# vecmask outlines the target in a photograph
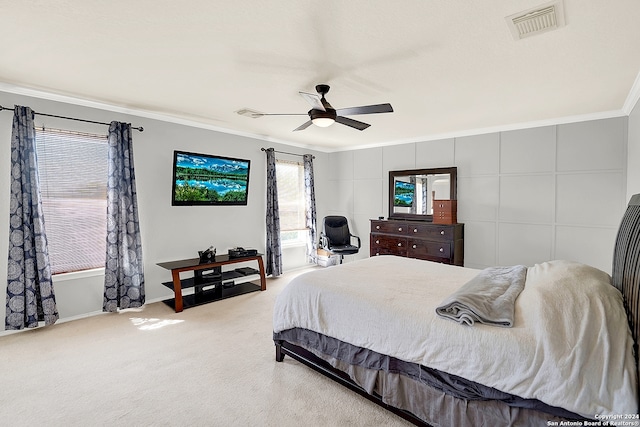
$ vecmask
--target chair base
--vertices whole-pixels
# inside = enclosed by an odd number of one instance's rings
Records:
[[[339,257],[339,264],[341,264],[343,263],[344,255],[352,255],[358,253],[356,252],[347,252],[343,253],[341,252],[337,252],[327,251],[329,252],[333,255],[338,255]]]

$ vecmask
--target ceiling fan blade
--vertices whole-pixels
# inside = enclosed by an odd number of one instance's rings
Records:
[[[300,91],[299,93],[312,107],[312,109],[314,109],[322,111],[326,111],[326,110],[322,102],[320,97],[316,94],[308,93]]]
[[[364,130],[370,126],[370,124],[351,119],[346,117],[339,116],[337,117],[336,118],[336,122],[346,125],[359,130],[361,131]]]
[[[308,114],[306,113],[262,113],[261,116],[308,116]]]
[[[310,120],[301,125],[297,128],[293,130],[294,132],[297,131],[303,130],[309,127],[312,123],[312,121]]]
[[[353,107],[337,109],[336,112],[339,116],[354,115],[365,114],[382,113],[386,113],[393,112],[393,109],[390,103],[383,104],[369,105],[367,106]]]
[[[309,115],[306,113],[265,113],[255,110],[247,108],[243,108],[235,112],[240,115],[252,118],[260,118],[264,116],[290,116],[305,115]]]

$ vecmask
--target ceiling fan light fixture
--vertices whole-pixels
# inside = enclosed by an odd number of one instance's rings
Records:
[[[335,122],[337,117],[336,110],[328,106],[325,111],[313,109],[308,112],[310,118],[313,124],[319,127],[325,128],[331,126]]]
[[[312,119],[312,123],[315,125],[319,127],[325,128],[331,126],[335,121],[334,119],[325,117],[320,117]]]

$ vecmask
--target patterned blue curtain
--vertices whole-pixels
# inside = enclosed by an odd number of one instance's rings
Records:
[[[60,318],[57,310],[49,261],[48,249],[41,203],[35,141],[34,112],[28,107],[15,106],[11,142],[11,174],[10,219],[5,329],[12,330],[37,327],[39,321],[44,321],[46,326],[54,323]]]
[[[282,274],[282,252],[280,236],[280,228],[278,198],[276,171],[276,163],[275,152],[273,148],[265,149],[267,158],[267,192],[266,196],[267,200],[266,215],[266,274],[276,277]]]
[[[145,303],[145,294],[142,249],[139,227],[137,198],[134,169],[131,125],[114,121],[110,123],[108,138],[107,228],[107,242],[105,272],[105,285],[103,305],[103,311],[112,312],[122,309],[140,307]]]
[[[313,156],[309,154],[305,154],[303,157],[304,170],[306,209],[306,226],[310,231],[309,239],[307,242],[307,250],[308,262],[313,263],[317,263],[317,231],[316,208],[314,184],[313,159]]]

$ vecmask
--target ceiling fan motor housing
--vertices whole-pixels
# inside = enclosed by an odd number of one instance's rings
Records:
[[[326,111],[316,110],[318,109],[312,109],[308,111],[308,114],[311,119],[312,120],[322,118],[330,119],[335,121],[337,116],[336,110],[332,108],[327,108]]]
[[[315,88],[318,93],[319,93],[323,98],[325,94],[329,92],[330,88],[330,86],[326,84],[317,84]]]

